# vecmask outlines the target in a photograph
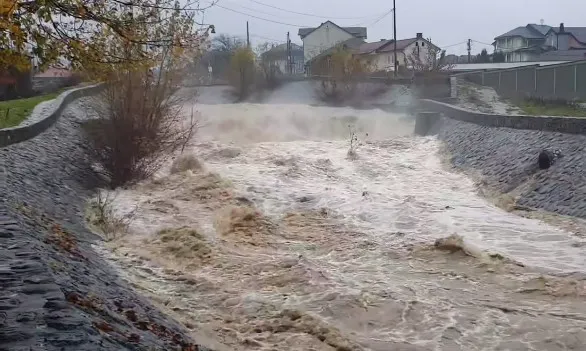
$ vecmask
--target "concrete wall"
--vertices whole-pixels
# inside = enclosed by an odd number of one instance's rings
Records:
[[[492,87],[500,94],[506,97],[537,97],[549,99],[563,99],[572,100],[577,99],[581,100],[586,99],[586,60],[561,64],[544,66],[528,66],[517,68],[502,70],[482,72],[472,72],[467,74],[457,75],[474,83]]]
[[[65,96],[63,98],[61,103],[56,110],[55,110],[45,118],[35,123],[24,126],[19,126],[10,128],[0,129],[0,147],[3,147],[30,139],[38,135],[53,125],[57,120],[66,106],[73,101],[81,97],[96,94],[100,92],[102,88],[102,85],[89,86],[91,87],[77,89],[72,91],[64,92]]]
[[[423,111],[427,111],[438,112],[451,119],[472,123],[483,126],[492,127],[500,127],[565,133],[578,134],[586,134],[586,118],[572,117],[529,116],[525,115],[514,116],[482,113],[468,110],[445,103],[427,99],[421,100],[418,108]]]

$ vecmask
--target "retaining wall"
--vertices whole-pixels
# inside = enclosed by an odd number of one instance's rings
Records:
[[[29,125],[0,129],[0,147],[4,147],[12,144],[21,142],[32,138],[40,134],[54,124],[57,120],[66,106],[73,101],[81,97],[93,95],[98,93],[103,88],[102,85],[94,85],[92,86],[67,91],[56,98],[61,100],[61,102],[55,110],[44,118],[35,123]]]
[[[473,123],[479,125],[490,127],[501,127],[530,130],[547,131],[576,134],[586,134],[586,118],[574,117],[533,116],[525,115],[508,115],[484,113],[472,111],[442,102],[427,99],[419,100],[419,107],[421,110],[439,112],[452,119]]]
[[[42,125],[33,127],[35,133],[52,124],[50,128],[36,137],[0,148],[0,350],[86,351],[155,350],[209,350],[194,343],[186,329],[175,321],[162,313],[144,297],[140,296],[96,250],[101,246],[101,239],[87,229],[84,214],[87,198],[93,195],[95,187],[101,185],[99,177],[92,170],[87,141],[81,127],[82,122],[97,116],[91,109],[91,101],[86,98],[70,101],[83,93],[78,92],[67,96],[56,111]],[[82,92],[89,94],[92,89]]]
[[[426,100],[421,102],[420,108],[442,114],[425,113],[417,116],[423,124],[427,121],[428,129],[425,134],[434,134],[442,141],[453,166],[464,171],[472,170],[482,178],[483,187],[500,194],[504,194],[516,204],[524,208],[539,209],[564,215],[586,218],[586,154],[586,118],[575,118],[497,115],[474,112],[436,101]],[[563,156],[548,169],[542,170],[538,168],[538,155],[544,149],[559,150]],[[586,233],[575,233],[583,237]],[[425,120],[434,117],[433,121]]]

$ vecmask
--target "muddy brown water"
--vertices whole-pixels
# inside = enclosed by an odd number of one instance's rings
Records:
[[[557,227],[506,212],[480,197],[473,181],[444,167],[437,153],[440,146],[436,139],[411,137],[413,125],[407,117],[376,110],[357,110],[293,104],[197,104],[205,124],[188,153],[198,156],[205,169],[170,175],[167,167],[155,178],[129,189],[117,191],[114,204],[119,216],[137,208],[127,235],[97,247],[135,287],[193,331],[194,336],[219,349],[234,350],[584,350],[586,331],[585,285],[578,275],[586,266],[582,250],[576,245],[581,239]],[[452,252],[433,247],[436,239],[457,237],[463,250]],[[357,158],[348,159],[349,126],[358,135]]]

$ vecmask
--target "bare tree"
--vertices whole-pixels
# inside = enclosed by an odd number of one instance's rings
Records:
[[[406,60],[411,69],[416,73],[421,72],[423,73],[428,72],[437,72],[446,71],[450,69],[452,65],[448,63],[445,58],[446,52],[429,43],[425,48],[419,47],[415,47],[409,55],[407,55]]]
[[[338,103],[353,96],[356,91],[357,86],[360,79],[366,76],[372,71],[371,66],[354,55],[351,50],[343,47],[337,47],[328,54],[317,58],[313,61],[311,66],[312,74],[320,76],[319,85],[317,91],[321,99],[328,102]]]
[[[232,36],[225,34],[219,34],[212,42],[212,50],[216,52],[221,52],[234,53],[236,50],[246,46],[244,40],[238,37]]]
[[[259,89],[267,89],[271,90],[276,88],[280,85],[281,81],[279,78],[283,73],[279,64],[281,62],[287,62],[287,51],[279,48],[268,42],[259,44],[256,49],[258,72],[257,84]]]
[[[91,144],[92,154],[103,166],[110,178],[113,187],[147,178],[157,171],[172,152],[182,150],[197,130],[197,123],[192,110],[190,118],[183,113],[183,99],[177,92],[184,75],[183,67],[176,66],[171,56],[163,55],[155,73],[151,68],[116,71],[108,77],[103,94],[95,105],[99,118],[88,122],[86,128]]]
[[[226,78],[230,72],[230,64],[232,56],[237,50],[246,46],[245,42],[240,38],[224,34],[220,34],[211,41],[209,50],[197,61],[203,72],[207,72],[207,68],[208,66],[212,67],[213,77],[214,79],[222,78]]]

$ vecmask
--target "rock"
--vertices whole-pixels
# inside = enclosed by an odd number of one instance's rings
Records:
[[[301,203],[309,202],[314,200],[315,198],[312,196],[302,196],[298,198],[297,201]]]
[[[554,155],[551,151],[547,150],[542,150],[544,151],[541,151],[538,157],[538,162],[539,168],[543,170],[546,169],[550,168],[551,164],[552,166],[554,162]]]

